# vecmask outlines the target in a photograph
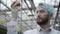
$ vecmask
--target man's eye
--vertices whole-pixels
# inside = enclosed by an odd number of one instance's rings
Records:
[[[38,12],[39,11],[35,12],[38,13]]]
[[[40,10],[41,13],[46,12],[44,10]]]

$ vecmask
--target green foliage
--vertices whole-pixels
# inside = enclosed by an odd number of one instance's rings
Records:
[[[6,26],[7,23],[6,20],[0,20],[0,25],[2,25]]]
[[[6,24],[7,24],[6,20],[0,20],[0,34],[6,34],[7,33]]]
[[[0,26],[0,34],[6,34],[7,32],[6,28],[5,30],[4,28],[5,27],[1,28]]]

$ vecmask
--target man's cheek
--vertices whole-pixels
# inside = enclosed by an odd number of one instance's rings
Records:
[[[45,15],[42,15],[41,18],[43,19],[49,16]]]

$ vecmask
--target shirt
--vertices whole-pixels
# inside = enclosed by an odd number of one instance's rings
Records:
[[[60,34],[60,32],[51,27],[49,28],[51,29],[45,30],[40,28],[42,27],[37,27],[36,29],[25,31],[24,34]]]

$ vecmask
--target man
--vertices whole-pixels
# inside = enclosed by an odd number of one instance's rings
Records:
[[[36,20],[37,25],[38,23],[38,27],[35,29],[26,31],[26,32],[23,33],[25,34],[60,34],[60,32],[56,30],[53,28],[52,27],[50,23],[51,18],[54,16],[55,12],[54,8],[51,6],[45,3],[39,3],[38,8],[37,6],[35,14]]]

